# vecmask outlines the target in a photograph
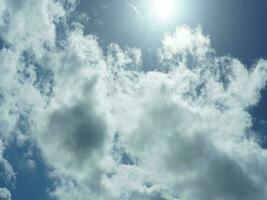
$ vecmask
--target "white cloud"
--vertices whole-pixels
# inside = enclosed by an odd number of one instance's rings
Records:
[[[21,143],[18,145],[23,145],[31,136],[29,135],[30,127],[23,129],[19,128],[19,123],[22,117],[28,118],[33,106],[38,105],[42,106],[45,102],[39,90],[35,84],[38,78],[37,74],[38,72],[37,67],[32,58],[26,54],[32,51],[35,57],[40,57],[45,51],[45,43],[54,40],[54,25],[52,22],[53,15],[56,15],[54,11],[48,15],[47,8],[53,1],[32,1],[28,0],[22,1],[0,1],[0,36],[1,40],[0,61],[0,109],[1,114],[0,119],[0,165],[1,183],[11,186],[15,183],[15,173],[12,167],[5,157],[4,153],[10,143]]]
[[[106,57],[94,36],[84,36],[83,27],[77,23],[73,31],[68,30],[64,48],[57,48],[54,20],[67,13],[60,4],[45,0],[36,2],[31,0],[21,2],[12,0],[6,3],[10,13],[10,22],[7,29],[1,28],[4,40],[13,47],[1,49],[1,90],[4,99],[1,103],[0,111],[5,114],[0,117],[1,139],[9,138],[13,131],[18,132],[15,127],[21,113],[26,115],[30,118],[29,137],[38,145],[46,161],[54,170],[52,176],[58,180],[56,189],[50,194],[59,199],[118,199],[129,200],[133,199],[158,200],[216,200],[226,199],[233,200],[246,199],[263,200],[267,194],[266,152],[253,140],[245,138],[247,134],[254,134],[251,128],[251,117],[247,110],[250,106],[258,104],[261,89],[266,86],[267,72],[267,62],[261,59],[252,67],[248,68],[238,60],[229,56],[219,57],[211,46],[210,39],[202,33],[201,28],[178,27],[175,33],[166,35],[158,52],[161,59],[159,71],[142,72],[139,67],[142,63],[140,49],[124,49],[115,44],[110,45]],[[29,63],[22,57],[25,50],[33,55]],[[48,77],[38,74],[40,69],[49,71]],[[120,148],[113,147],[120,144]]]
[[[3,157],[3,153],[5,149],[4,145],[3,144],[1,140],[0,142],[0,176],[2,183],[9,185],[12,185],[14,180],[15,180],[16,176],[15,172],[14,172],[13,168],[7,160]],[[1,190],[0,192],[1,194]]]
[[[61,71],[57,81],[60,81],[60,76],[64,77],[64,83],[56,90],[60,95],[64,90],[65,98],[59,98],[62,102],[57,105],[65,112],[70,109],[62,107],[65,101],[76,107],[71,101],[80,103],[81,99],[86,99],[90,106],[82,108],[90,113],[90,107],[97,108],[103,113],[102,118],[106,124],[107,132],[110,138],[116,130],[118,133],[126,152],[137,160],[136,165],[125,167],[120,162],[104,170],[100,165],[94,166],[100,161],[112,160],[108,150],[105,156],[101,155],[97,161],[90,159],[90,150],[82,162],[94,164],[89,170],[66,170],[66,166],[73,168],[65,161],[77,163],[77,154],[74,149],[75,157],[67,156],[71,153],[61,152],[54,156],[60,155],[66,159],[52,162],[58,169],[62,170],[79,182],[82,194],[78,193],[77,197],[98,195],[94,187],[85,181],[94,177],[94,171],[99,172],[98,188],[105,188],[104,196],[97,198],[103,198],[110,192],[109,198],[173,199],[177,198],[184,199],[262,199],[266,194],[266,188],[262,187],[265,180],[266,169],[259,166],[264,166],[266,154],[255,142],[245,139],[245,134],[249,131],[251,124],[251,117],[246,110],[250,106],[255,104],[259,99],[259,91],[265,86],[266,78],[266,63],[262,60],[251,69],[247,69],[241,62],[230,57],[217,57],[210,45],[209,39],[202,35],[199,29],[193,31],[181,28],[187,37],[194,37],[191,42],[186,41],[186,48],[190,49],[170,52],[170,61],[162,60],[170,69],[167,73],[159,72],[142,72],[130,70],[126,67],[131,60],[122,50],[115,46],[115,54],[109,54],[106,61],[93,38],[81,38],[81,34],[71,36],[71,44],[75,40],[75,50],[72,54],[72,64]],[[82,87],[88,80],[92,80],[92,74],[100,72],[95,80],[100,88],[93,90],[88,90],[91,95],[87,96]],[[56,145],[61,139],[52,139],[54,148],[50,148],[52,155],[60,145]],[[167,40],[185,40],[176,34]],[[61,116],[61,122],[65,122],[66,117],[72,117],[70,113]],[[92,97],[98,101],[97,106],[92,106],[90,102]],[[242,86],[246,83],[252,83],[245,91]],[[180,54],[184,54],[181,61],[177,62],[176,58],[180,58]],[[250,170],[256,166],[260,169],[257,172]],[[69,129],[64,132],[67,140],[69,133]],[[109,149],[112,145],[111,140],[107,140]],[[60,186],[56,194],[60,197]],[[75,126],[75,120],[71,120],[71,124]],[[45,130],[54,130],[49,126]],[[166,54],[163,47],[161,54]],[[88,135],[91,129],[88,125]],[[146,182],[151,184],[149,189]],[[68,127],[65,123],[61,127]],[[254,156],[258,156],[257,162]],[[200,40],[205,42],[196,43]],[[183,42],[177,41],[178,45]],[[94,117],[98,115],[93,112]],[[49,150],[43,149],[45,153]],[[82,117],[81,121],[87,117]]]
[[[0,199],[3,200],[11,200],[11,195],[9,191],[5,188],[0,188]]]
[[[228,57],[217,57],[209,45],[209,40],[203,36],[201,32],[182,28],[182,32],[188,31],[185,47],[190,50],[167,52],[171,59],[167,63],[170,70],[166,73],[157,72],[137,73],[122,70],[116,77],[114,81],[114,91],[111,98],[112,112],[113,119],[118,131],[128,150],[138,161],[138,166],[136,167],[151,173],[151,177],[157,177],[158,181],[155,181],[155,185],[160,184],[160,187],[167,187],[171,194],[175,193],[180,199],[263,199],[266,194],[266,188],[262,187],[267,171],[263,168],[256,173],[251,171],[255,162],[257,166],[265,162],[267,153],[259,147],[256,143],[245,138],[246,133],[251,129],[251,117],[247,111],[248,107],[255,104],[259,101],[260,90],[265,87],[267,63],[261,59],[253,68],[247,69],[239,60]],[[121,179],[119,170],[118,175],[114,175],[110,183],[113,187],[117,187],[113,182],[118,176],[118,183],[125,182],[129,183],[116,191],[123,192],[128,184],[134,195],[135,191],[142,192],[146,188],[139,182],[140,189],[130,185],[137,180],[130,177]],[[184,42],[184,37],[180,38],[178,33],[167,40],[173,40],[179,44]],[[195,43],[195,41],[205,41],[204,50],[194,50],[201,48],[202,43]],[[165,55],[165,45],[161,54]],[[182,54],[182,59],[177,63],[176,59],[180,59]],[[189,65],[190,62],[195,62],[194,65]],[[136,177],[143,177],[139,173]],[[249,83],[249,87],[243,88]],[[259,156],[256,162],[255,156]],[[202,52],[212,52],[207,54]],[[178,27],[177,32],[181,31]]]

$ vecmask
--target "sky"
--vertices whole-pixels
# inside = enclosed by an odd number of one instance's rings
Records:
[[[185,200],[264,200],[267,195],[267,113],[267,38],[266,18],[267,2],[263,0],[226,0],[222,1],[204,0],[12,0],[0,0],[0,200]]]

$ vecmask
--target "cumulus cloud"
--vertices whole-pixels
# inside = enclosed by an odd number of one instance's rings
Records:
[[[5,188],[0,188],[0,199],[3,200],[11,200],[11,195],[9,191]]]
[[[51,196],[60,199],[78,199],[169,200],[219,200],[223,199],[236,200],[263,200],[267,194],[267,176],[266,163],[267,153],[257,144],[254,133],[251,128],[251,116],[247,109],[257,104],[260,98],[260,91],[266,86],[267,72],[267,61],[260,60],[250,67],[245,66],[238,59],[227,56],[218,56],[212,47],[209,37],[205,36],[200,28],[178,27],[174,33],[166,34],[158,51],[159,62],[155,71],[141,71],[142,59],[141,51],[137,49],[124,49],[115,44],[111,44],[106,52],[100,48],[96,37],[84,34],[82,25],[74,22],[66,29],[64,41],[60,47],[57,46],[58,32],[57,28],[58,22],[72,13],[63,9],[67,2],[74,6],[76,1],[55,1],[43,0],[38,2],[30,0],[18,1],[12,0],[0,4],[0,13],[6,10],[8,19],[0,28],[0,34],[7,46],[0,50],[1,64],[0,110],[4,113],[0,118],[0,133],[6,147],[12,134],[16,139],[24,135],[39,148],[46,162],[52,169],[50,176],[56,179],[55,190],[51,191]],[[22,115],[27,117],[29,123],[26,131],[20,130],[17,125]],[[9,194],[5,199],[10,199],[10,193],[6,191],[1,193]]]
[[[48,47],[44,45],[53,39],[54,24],[52,22],[53,16],[58,17],[53,13],[46,12],[49,5],[54,3],[50,1],[7,1],[3,0],[0,4],[0,14],[1,18],[0,23],[0,63],[1,67],[0,84],[0,110],[1,114],[0,119],[0,162],[1,184],[10,187],[16,177],[12,167],[6,159],[5,151],[11,143],[21,145],[30,139],[31,120],[29,116],[31,109],[38,101],[40,106],[45,101],[41,98],[41,94],[37,84],[40,80],[39,74],[41,67],[35,62],[34,57],[38,57]],[[22,126],[22,120],[28,121],[28,126]],[[51,32],[48,34],[39,34],[40,31],[45,32],[47,30]],[[31,10],[30,5],[36,8]],[[32,56],[27,52],[33,52]]]

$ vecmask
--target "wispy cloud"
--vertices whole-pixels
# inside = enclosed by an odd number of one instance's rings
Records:
[[[140,21],[140,23],[142,26],[144,22],[143,21],[143,17],[140,11],[137,6],[133,5],[134,4],[129,3],[129,7],[133,10]]]

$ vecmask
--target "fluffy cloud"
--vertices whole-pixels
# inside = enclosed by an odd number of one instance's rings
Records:
[[[1,140],[6,141],[13,133],[16,138],[26,134],[28,139],[38,146],[46,163],[54,170],[50,175],[57,180],[55,190],[50,194],[57,199],[83,199],[164,200],[220,200],[224,199],[235,200],[263,200],[267,194],[267,177],[266,162],[267,154],[256,142],[255,134],[251,128],[251,116],[247,109],[257,104],[260,98],[260,91],[266,86],[267,72],[267,62],[261,59],[251,67],[247,67],[238,60],[229,56],[218,57],[210,44],[210,39],[202,33],[201,28],[191,29],[187,27],[178,27],[175,33],[168,34],[163,38],[162,47],[158,50],[159,62],[156,71],[143,72],[140,67],[142,63],[140,49],[124,49],[115,44],[110,45],[107,52],[103,52],[94,36],[84,35],[82,25],[78,23],[66,24],[65,30],[57,30],[59,21],[71,15],[71,11],[62,9],[68,3],[75,6],[75,1],[59,1],[55,2],[46,0],[36,2],[31,0],[19,1],[13,0],[0,4],[0,13],[6,8],[8,20],[1,27],[1,35],[6,46],[0,51],[1,63],[1,87],[0,110],[5,114],[0,117],[0,126]],[[30,122],[25,133],[16,127],[21,115],[26,116]],[[57,47],[58,31],[65,31],[64,43]]]
[[[155,187],[167,187],[171,194],[173,193],[181,199],[263,199],[266,194],[266,188],[261,186],[266,180],[266,170],[262,168],[254,171],[255,167],[264,166],[266,158],[266,152],[259,147],[257,143],[246,138],[246,134],[253,134],[250,129],[251,125],[251,117],[246,109],[259,101],[259,91],[266,85],[266,62],[261,60],[253,67],[248,69],[237,60],[229,57],[217,57],[211,47],[205,50],[209,40],[203,36],[199,30],[192,30],[182,27],[177,29],[176,34],[166,37],[170,44],[179,44],[184,41],[184,37],[179,37],[181,31],[187,38],[184,51],[178,48],[168,53],[168,46],[163,46],[160,56],[170,55],[162,63],[169,69],[167,73],[157,72],[152,72],[141,74],[132,82],[128,80],[120,84],[129,94],[123,94],[128,105],[124,108],[124,114],[118,112],[119,125],[118,129],[129,151],[138,161],[137,166],[150,172],[152,177],[157,177],[158,181],[154,181]],[[132,115],[128,123],[119,118],[127,115]],[[116,99],[119,103],[118,108],[122,109],[123,105],[120,100]],[[118,80],[126,78],[124,72]],[[243,88],[245,83],[251,83],[247,88]],[[132,178],[123,182],[131,182]],[[208,41],[198,43],[195,41]],[[119,191],[125,191],[122,187]],[[123,95],[118,92],[118,96]],[[197,50],[203,48],[203,51]]]
[[[5,188],[0,188],[0,199],[3,200],[11,200],[11,195],[9,191]]]
[[[1,71],[0,80],[0,110],[1,114],[0,119],[0,164],[1,184],[5,184],[9,188],[15,179],[15,173],[12,167],[6,159],[4,153],[7,148],[11,143],[14,144],[22,145],[27,141],[32,140],[30,135],[31,123],[30,114],[33,106],[37,104],[41,105],[46,102],[42,97],[38,82],[41,82],[40,74],[41,68],[36,62],[36,58],[42,54],[47,47],[45,43],[52,43],[53,37],[54,24],[51,19],[59,17],[54,13],[49,13],[45,11],[54,3],[50,1],[26,1],[1,1],[0,6],[0,59]],[[27,121],[28,125],[24,127],[21,125],[23,120]],[[39,34],[40,31],[45,32],[50,30],[49,34]],[[31,10],[30,5],[36,8]]]
[[[3,156],[2,154],[3,154],[5,146],[3,144],[1,140],[0,142],[0,174],[1,184],[12,185],[15,178],[15,173],[12,167],[9,163]],[[0,193],[1,194],[1,190]],[[0,196],[1,198],[1,195]]]

